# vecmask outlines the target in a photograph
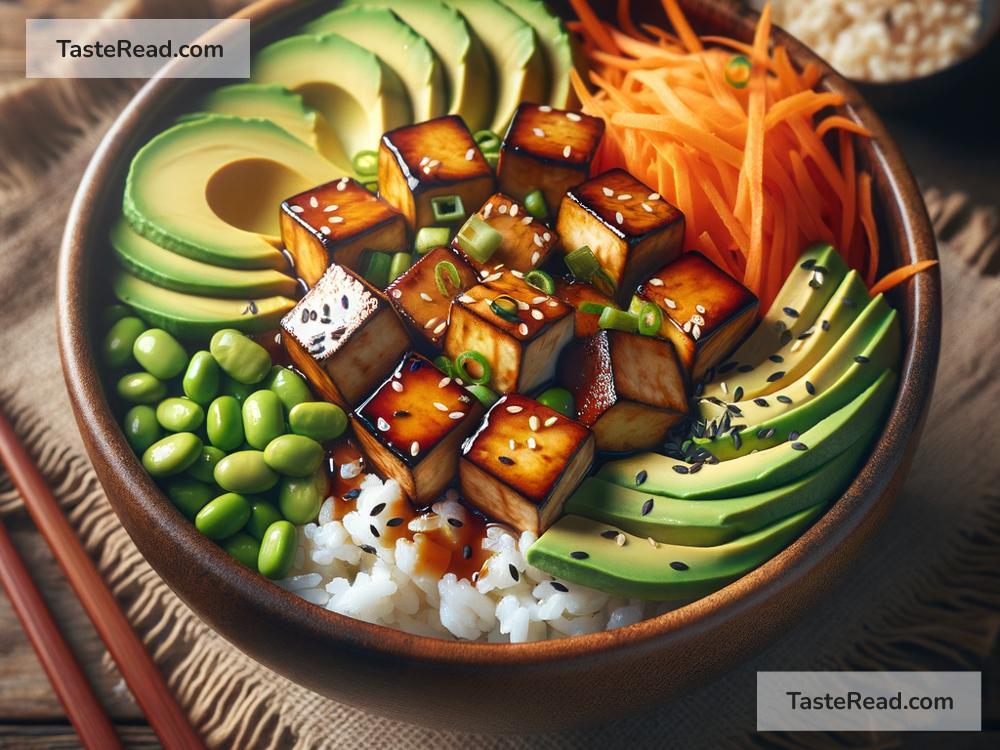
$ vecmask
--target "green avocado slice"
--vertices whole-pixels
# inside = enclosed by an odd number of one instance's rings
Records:
[[[570,82],[570,72],[574,66],[574,57],[570,36],[561,18],[557,15],[541,0],[500,0],[504,5],[514,12],[534,29],[543,51],[550,78],[550,84],[547,101],[550,105],[560,108],[569,108],[573,101]]]
[[[231,268],[285,268],[287,263],[277,248],[281,243],[277,206],[284,198],[338,177],[341,172],[304,143],[269,120],[213,115],[173,126],[152,138],[135,154],[128,173],[123,198],[123,213],[136,231],[154,243],[189,258]]]
[[[485,47],[494,69],[496,84],[495,108],[490,128],[498,134],[504,133],[518,105],[523,101],[545,103],[549,88],[549,77],[541,46],[531,26],[497,0],[447,0],[464,18]]]
[[[773,489],[750,495],[713,500],[687,500],[657,496],[619,486],[594,477],[586,479],[568,500],[564,508],[564,514],[581,516],[618,527],[641,538],[651,538],[658,542],[700,547],[720,545],[757,530],[816,503],[825,503],[837,498],[852,479],[873,435],[870,431],[837,456],[800,479]]]
[[[495,86],[491,65],[481,41],[471,30],[463,17],[453,8],[438,0],[350,0],[345,5],[372,5],[389,8],[428,42],[441,62],[450,96],[447,114],[456,114],[463,118],[470,130],[476,131],[490,127],[495,95]]]
[[[446,114],[447,98],[446,85],[440,62],[428,42],[388,7],[355,5],[339,8],[322,15],[302,28],[305,34],[322,34],[333,33],[352,41],[373,53],[399,77],[407,92],[415,121],[420,122]]]
[[[555,577],[623,597],[672,601],[696,598],[712,593],[767,561],[795,539],[822,513],[826,505],[818,503],[754,532],[717,546],[699,547],[657,543],[655,547],[642,537],[631,535],[607,524],[573,515],[564,516],[551,527],[527,550],[527,563]],[[624,544],[620,545],[616,538],[623,534]]]
[[[827,462],[880,423],[895,392],[896,374],[886,369],[875,382],[850,403],[819,422],[796,439],[762,451],[713,464],[707,462],[695,473],[690,473],[690,465],[659,454],[643,453],[607,463],[597,472],[597,476],[612,483],[653,494],[692,500],[718,499],[773,489],[801,477]]]
[[[114,224],[109,234],[110,242],[120,263],[136,276],[164,288],[200,295],[248,299],[253,297],[273,295],[295,296],[297,283],[293,277],[273,269],[230,269],[191,259],[163,248],[136,233],[124,218],[120,217]]]
[[[848,332],[817,364],[798,380],[775,393],[730,405],[740,411],[731,419],[732,429],[739,429],[739,438],[734,438],[731,433],[717,435],[714,439],[696,438],[695,442],[703,446],[717,458],[724,461],[758,450],[764,450],[785,441],[792,432],[802,432],[847,404],[872,383],[885,369],[894,369],[898,366],[901,344],[900,331],[897,313],[878,295],[855,320]]]
[[[799,336],[814,326],[823,315],[833,315],[833,309],[823,313],[835,293],[852,297],[859,292],[860,276],[854,275],[852,284],[841,287],[849,270],[838,252],[829,244],[813,244],[805,250],[783,284],[767,313],[744,343],[717,368],[714,381],[705,385],[702,395],[724,400],[739,386],[747,398],[752,398],[772,388],[772,383],[765,378],[781,367],[773,367],[774,361],[768,359],[776,355],[786,357],[795,346]]]
[[[161,328],[181,338],[191,340],[207,340],[220,328],[235,328],[248,334],[274,329],[278,326],[281,317],[294,307],[295,300],[279,295],[253,299],[239,299],[202,296],[184,293],[159,287],[124,270],[117,268],[112,278],[112,287],[117,299],[131,307],[149,324]]]
[[[383,133],[411,122],[412,112],[408,94],[398,75],[370,51],[336,34],[291,36],[268,45],[253,58],[250,82],[279,84],[301,95],[306,104],[321,113],[350,157],[361,150],[376,150]]]

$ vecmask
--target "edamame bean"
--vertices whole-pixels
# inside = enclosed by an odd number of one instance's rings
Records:
[[[257,384],[269,374],[272,365],[271,358],[266,349],[242,333],[234,329],[223,329],[216,332],[211,339],[210,346],[211,353],[225,373],[238,382],[246,384]]]
[[[306,402],[294,406],[289,413],[289,425],[292,432],[323,443],[336,439],[344,433],[348,423],[347,415],[340,406],[325,402]]]
[[[246,494],[266,492],[277,484],[279,477],[265,462],[263,452],[258,450],[246,450],[229,454],[216,465],[214,471],[214,479],[219,486],[228,491]]]
[[[165,397],[167,390],[166,384],[147,372],[131,373],[123,376],[117,381],[116,390],[121,398],[131,403],[144,404],[156,403]]]
[[[222,393],[233,397],[242,405],[246,398],[258,389],[257,386],[240,383],[224,375],[222,381]]]
[[[243,419],[239,402],[234,397],[226,395],[217,398],[209,405],[206,420],[206,430],[208,438],[212,445],[226,452],[234,451],[244,443]]]
[[[131,408],[126,414],[123,421],[123,431],[127,440],[136,453],[140,454],[164,435],[157,419],[155,410],[149,405],[138,405]]]
[[[242,532],[238,532],[232,536],[220,542],[220,546],[231,556],[239,562],[254,571],[257,571],[257,563],[260,546],[257,540]]]
[[[142,463],[147,472],[155,478],[170,476],[181,473],[190,467],[201,454],[202,442],[197,436],[190,432],[179,432],[163,438],[154,443],[143,453]]]
[[[243,428],[247,442],[258,450],[263,450],[275,438],[283,434],[285,430],[284,412],[281,403],[276,394],[269,390],[258,390],[252,394],[243,402],[242,409]]]
[[[322,447],[318,442],[302,435],[286,434],[277,437],[270,441],[264,450],[265,459],[271,468],[285,475],[293,477],[302,477],[309,476],[318,469],[322,461],[324,454]]]
[[[221,370],[210,352],[202,350],[195,353],[189,362],[182,381],[182,387],[186,396],[202,406],[207,406],[219,393]]]
[[[212,483],[206,483],[190,477],[180,477],[170,481],[166,486],[166,494],[171,501],[186,518],[193,521],[200,510],[218,495],[218,488]]]
[[[171,397],[160,402],[156,409],[156,417],[163,428],[172,432],[194,432],[202,426],[205,417],[203,408],[191,399],[180,397]]]
[[[188,475],[203,482],[214,482],[214,469],[218,462],[225,458],[225,453],[216,447],[213,446],[203,445],[201,454],[198,458],[187,471]]]
[[[271,579],[278,579],[286,577],[293,564],[297,543],[295,527],[287,521],[281,520],[272,524],[267,530],[262,540],[258,560],[258,569],[260,573]]]
[[[285,519],[295,524],[305,524],[315,520],[324,499],[326,481],[325,474],[318,476],[322,472],[317,472],[309,477],[286,477],[282,479],[279,491],[279,508]]]
[[[268,527],[274,522],[282,519],[282,515],[273,504],[265,500],[259,498],[250,500],[251,513],[250,518],[244,530],[254,538],[258,540],[262,539]]]
[[[101,320],[104,328],[109,328],[125,317],[134,316],[133,311],[125,305],[121,304],[111,304],[104,308],[101,314]]]
[[[268,388],[274,392],[282,403],[286,411],[290,411],[295,405],[312,400],[312,394],[305,379],[295,371],[281,366],[273,366],[267,381]]]
[[[112,324],[103,341],[102,350],[102,360],[110,368],[121,368],[133,362],[133,348],[136,340],[146,329],[146,325],[139,317],[129,316],[123,318]]]
[[[188,362],[187,354],[179,342],[170,334],[164,330],[153,328],[145,331],[136,338],[133,347],[133,355],[138,363],[149,373],[162,380],[168,380],[177,376],[183,371]]]
[[[237,533],[246,523],[250,515],[250,505],[244,496],[233,492],[229,492],[215,498],[205,505],[198,513],[195,519],[195,525],[201,533],[212,539],[223,539]]]

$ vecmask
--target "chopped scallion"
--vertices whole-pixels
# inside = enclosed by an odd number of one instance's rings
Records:
[[[454,377],[455,373],[452,361],[447,357],[443,355],[439,355],[433,359],[433,364],[448,377]]]
[[[373,177],[377,174],[378,160],[378,155],[376,151],[372,150],[363,150],[356,153],[352,160],[352,167],[357,175],[362,178]]]
[[[612,329],[630,332],[636,332],[638,328],[638,317],[627,312],[610,307],[607,307],[601,314],[598,323],[599,327],[603,329]]]
[[[472,384],[466,387],[466,390],[476,397],[484,407],[488,409],[493,406],[499,398],[498,394],[487,387],[483,385]]]
[[[451,261],[441,261],[436,264],[434,271],[435,281],[438,290],[442,297],[450,298],[453,294],[458,292],[461,284],[461,280],[456,266]],[[449,291],[448,286],[449,280],[454,291]]]
[[[610,297],[615,295],[616,291],[616,284],[607,272],[601,267],[590,277],[589,281],[597,290]]]
[[[535,269],[525,275],[524,280],[526,283],[548,294],[553,294],[555,290],[554,282],[551,276],[547,272]]]
[[[523,204],[528,213],[537,218],[541,218],[547,216],[549,211],[545,199],[544,195],[540,189],[534,189],[524,197]]]
[[[585,245],[567,254],[564,259],[567,266],[575,278],[585,281],[589,280],[591,276],[600,269],[600,264],[596,257],[590,248]]]
[[[520,319],[518,302],[511,296],[502,294],[496,297],[490,304],[491,310],[499,317],[509,322],[518,322]]]
[[[452,223],[462,220],[466,214],[461,197],[455,193],[450,195],[433,197],[430,202],[434,221],[445,224]]]
[[[500,138],[495,132],[485,129],[476,132],[473,137],[481,152],[485,155],[491,152],[495,153],[499,151],[500,147]]]
[[[428,226],[420,229],[416,234],[414,242],[414,250],[420,254],[424,254],[437,247],[449,245],[450,235],[450,229],[443,227],[432,227]]]
[[[502,235],[477,215],[473,214],[466,222],[456,236],[455,241],[461,250],[478,263],[486,263],[498,249],[502,239]]]
[[[389,281],[393,281],[405,272],[410,267],[412,260],[411,254],[406,252],[397,252],[392,255],[391,263],[389,269],[388,275]]]
[[[584,313],[601,315],[609,306],[604,304],[590,301],[584,301],[579,306],[579,311]]]
[[[374,251],[369,253],[367,265],[364,274],[364,278],[374,286],[380,289],[384,289],[389,284],[389,274],[392,261],[391,254],[384,252],[376,252]]]
[[[662,312],[658,306],[651,302],[647,302],[642,305],[637,316],[639,333],[648,336],[653,336],[658,334],[662,323]]]
[[[454,363],[455,375],[464,381],[477,385],[485,385],[490,379],[492,372],[489,364],[483,355],[477,351],[470,350],[459,354]],[[466,362],[471,360],[479,366],[481,373],[478,377],[471,374],[466,367]]]

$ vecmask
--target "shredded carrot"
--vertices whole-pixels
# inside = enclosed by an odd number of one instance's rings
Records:
[[[917,274],[938,264],[938,260],[923,260],[897,268],[884,276],[870,288],[870,295],[875,296],[891,289]]]
[[[837,128],[865,137],[872,137],[871,131],[859,124],[842,116],[837,115],[833,115],[826,118],[820,123],[816,129],[817,136],[821,138],[832,129]]]
[[[631,0],[618,0],[616,10],[616,15],[617,23],[626,34],[636,38],[642,38],[641,34],[634,24],[631,19]]]
[[[877,269],[877,263],[879,244],[877,231],[874,219],[872,203],[872,183],[871,176],[865,172],[861,172],[858,177],[858,195],[860,220],[866,236],[868,251],[866,259],[867,263],[865,278],[867,284],[872,287]]]
[[[616,54],[620,51],[600,20],[590,7],[586,0],[570,0],[571,5],[579,18],[585,33],[597,46],[606,52]]]
[[[701,42],[689,24],[683,12],[675,0],[661,0],[664,9],[670,22],[684,46],[690,52],[699,52],[703,50]]]
[[[842,166],[844,189],[841,201],[842,208],[840,242],[841,253],[846,255],[851,247],[852,235],[856,221],[857,195],[854,175],[855,169],[855,162],[853,146],[853,140],[847,132],[839,131],[839,140],[840,158]]]

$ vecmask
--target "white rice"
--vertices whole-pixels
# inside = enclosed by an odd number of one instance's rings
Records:
[[[394,627],[411,633],[442,638],[515,643],[582,634],[629,625],[670,608],[664,605],[624,599],[561,580],[566,593],[551,586],[552,577],[526,563],[524,552],[536,539],[531,533],[517,534],[500,526],[489,526],[481,545],[492,554],[475,584],[449,573],[440,578],[416,573],[417,542],[401,538],[391,545],[384,542],[387,520],[403,512],[408,503],[395,480],[383,481],[371,474],[363,480],[355,509],[340,521],[332,519],[334,498],[327,498],[316,522],[299,528],[299,547],[292,575],[278,584],[311,603],[368,622]],[[415,518],[408,527],[415,532],[445,525],[445,518],[466,519],[467,510],[451,496],[431,506],[436,516]],[[386,510],[371,517],[371,508],[385,502]],[[362,544],[374,550],[374,554],[362,550]],[[519,573],[515,581],[511,565]],[[372,534],[372,524],[380,535]]]

